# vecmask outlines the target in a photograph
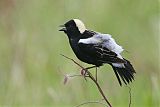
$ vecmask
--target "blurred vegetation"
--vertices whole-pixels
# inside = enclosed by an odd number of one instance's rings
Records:
[[[63,74],[74,74],[79,73],[79,68],[70,61],[60,56],[60,52],[79,61],[78,60],[73,53],[68,43],[67,37],[62,33],[58,31],[58,26],[73,18],[79,18],[85,23],[87,27],[96,31],[112,34],[116,41],[124,47],[129,52],[123,52],[123,55],[131,61],[137,72],[135,80],[130,86],[132,87],[132,107],[160,107],[160,69],[159,65],[160,61],[159,55],[160,49],[159,43],[160,39],[159,27],[160,21],[158,15],[158,5],[160,2],[155,0],[86,0],[8,0],[0,0],[0,106],[29,107],[37,107],[41,106],[48,107],[72,107],[85,101],[100,100],[101,96],[92,82],[87,82],[82,78],[78,77],[68,81],[67,85],[63,85]],[[126,86],[120,87],[113,71],[110,66],[106,65],[106,66],[99,68],[99,81],[105,93],[111,102],[116,107],[128,107],[128,89]],[[97,107],[103,106],[96,104],[89,104],[82,107]],[[78,61],[85,66],[90,66],[83,63]]]

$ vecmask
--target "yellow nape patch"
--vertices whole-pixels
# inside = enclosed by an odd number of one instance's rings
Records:
[[[76,24],[77,27],[81,34],[86,30],[86,28],[84,24],[81,20],[77,19],[73,19]]]

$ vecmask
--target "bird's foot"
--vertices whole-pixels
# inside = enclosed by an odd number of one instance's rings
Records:
[[[85,69],[81,69],[81,74],[84,78],[87,82],[86,76],[87,78],[88,76],[87,69],[83,68]]]

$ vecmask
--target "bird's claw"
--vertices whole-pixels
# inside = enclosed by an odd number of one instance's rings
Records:
[[[84,78],[87,82],[86,76],[87,78],[88,76],[87,71],[86,70],[88,69],[81,69],[81,74]]]

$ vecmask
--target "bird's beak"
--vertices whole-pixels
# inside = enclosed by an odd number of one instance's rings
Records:
[[[64,31],[64,32],[68,30],[66,29],[65,25],[61,25],[58,27],[63,27],[58,31]]]

